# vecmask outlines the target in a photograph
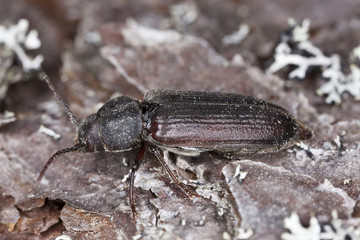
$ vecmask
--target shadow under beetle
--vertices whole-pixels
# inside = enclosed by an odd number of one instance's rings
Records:
[[[165,149],[181,155],[194,156],[198,155],[202,152],[213,152],[223,154],[243,154],[275,152],[290,147],[299,141],[311,138],[312,132],[304,124],[297,120],[287,111],[279,106],[256,98],[227,93],[162,90],[152,90],[146,93],[143,102],[124,96],[118,97],[110,100],[101,107],[96,114],[90,115],[80,123],[60,96],[47,76],[43,78],[77,128],[76,145],[57,151],[47,162],[39,174],[38,180],[40,181],[47,169],[56,157],[64,153],[80,150],[87,152],[96,152],[100,151],[121,152],[130,150],[136,147],[140,147],[131,169],[130,177],[129,196],[130,205],[134,216],[136,212],[133,194],[134,180],[135,173],[141,163],[148,148],[155,155],[176,185],[182,189],[190,197],[196,195],[177,179],[164,161],[159,149]]]

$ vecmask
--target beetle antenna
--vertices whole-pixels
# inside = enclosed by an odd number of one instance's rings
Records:
[[[45,173],[48,168],[54,160],[54,159],[60,155],[65,154],[63,153],[73,152],[78,150],[85,145],[82,145],[84,144],[79,143],[75,145],[74,146],[62,149],[53,154],[46,163],[42,169],[37,179],[37,181],[41,181],[41,180]]]
[[[54,94],[58,102],[63,108],[66,113],[69,117],[71,122],[78,127],[80,125],[79,122],[79,121],[72,111],[70,109],[68,106],[57,91],[51,81],[49,77],[45,75],[43,78],[43,79],[47,84],[50,89]]]

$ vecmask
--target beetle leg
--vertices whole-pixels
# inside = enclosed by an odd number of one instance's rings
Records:
[[[160,162],[163,167],[176,185],[191,199],[194,197],[200,197],[199,195],[195,193],[188,189],[188,187],[178,180],[178,179],[170,169],[166,163],[163,157],[160,153],[158,148],[154,147],[150,147],[150,151],[155,155]]]
[[[131,167],[130,179],[129,188],[129,200],[133,216],[134,220],[135,219],[137,214],[135,206],[134,198],[133,193],[134,195],[134,185],[135,173],[138,169],[144,157],[146,148],[147,148],[147,145],[142,142],[138,153],[137,154]]]

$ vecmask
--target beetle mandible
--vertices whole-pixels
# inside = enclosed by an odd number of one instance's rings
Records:
[[[71,120],[77,127],[76,143],[74,146],[57,151],[47,162],[39,174],[38,180],[40,181],[47,169],[56,157],[65,153],[80,150],[87,152],[97,152],[101,151],[120,152],[127,151],[139,146],[138,153],[131,168],[129,192],[129,200],[134,217],[136,212],[133,194],[134,180],[135,173],[144,157],[147,148],[155,155],[174,182],[178,186],[189,196],[197,195],[188,190],[186,186],[179,181],[166,164],[159,150],[165,149],[181,155],[195,156],[203,152],[213,152],[223,154],[243,154],[275,152],[292,146],[299,141],[311,138],[312,134],[311,130],[301,122],[297,120],[287,111],[283,108],[274,104],[251,97],[247,97],[235,94],[215,92],[202,92],[163,90],[152,90],[146,93],[143,102],[124,96],[118,97],[110,100],[101,107],[96,114],[91,115],[79,122],[58,93],[49,78],[45,76],[43,78]]]

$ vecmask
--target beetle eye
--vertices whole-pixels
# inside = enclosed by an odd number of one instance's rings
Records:
[[[86,151],[89,152],[94,152],[94,145],[91,140],[87,140],[86,147]]]

